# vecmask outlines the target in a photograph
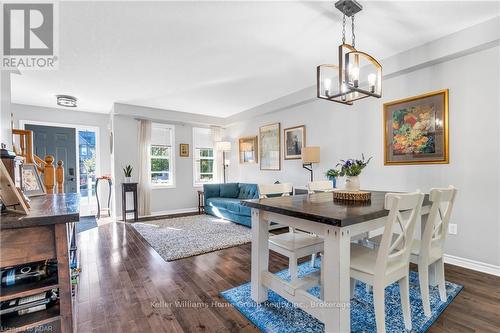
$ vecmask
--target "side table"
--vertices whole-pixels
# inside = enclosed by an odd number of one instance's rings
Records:
[[[138,183],[122,183],[122,219],[125,223],[126,221],[126,214],[129,213],[133,212],[134,214],[134,221],[138,221],[138,206],[137,191],[137,187]],[[129,210],[126,209],[126,193],[128,192],[132,192],[133,194],[133,209]]]
[[[204,192],[203,190],[199,190],[197,191],[198,195],[198,210],[199,214],[205,213],[204,198]]]

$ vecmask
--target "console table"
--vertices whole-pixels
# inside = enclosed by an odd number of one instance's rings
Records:
[[[53,289],[59,289],[59,303],[45,310],[35,312],[2,320],[2,332],[16,332],[30,330],[73,332],[72,296],[71,287],[70,255],[68,250],[76,245],[75,222],[79,221],[79,195],[74,193],[66,194],[51,194],[31,198],[29,215],[23,215],[12,212],[2,213],[0,221],[0,252],[0,267],[7,267],[52,259],[57,259],[57,280],[41,281],[1,288],[0,300],[4,301],[34,295]]]

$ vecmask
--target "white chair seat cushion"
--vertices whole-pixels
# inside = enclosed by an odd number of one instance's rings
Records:
[[[270,236],[269,238],[269,242],[274,245],[287,250],[293,251],[312,246],[319,245],[323,243],[323,239],[317,236],[310,234],[298,232],[289,232],[281,234]]]
[[[433,262],[442,257],[443,255],[441,248],[438,246],[431,246],[430,257],[430,262]],[[421,244],[421,241],[417,239],[414,239],[412,245],[411,254],[417,256],[419,256]],[[381,243],[382,235],[379,235],[368,239],[370,240],[369,241],[375,244],[379,244]],[[397,237],[398,235],[394,234],[393,237],[393,242]]]
[[[351,263],[350,268],[354,270],[373,275],[375,274],[375,268],[378,251],[378,249],[372,249],[365,246],[354,243],[351,243]],[[393,261],[388,263],[386,275],[390,275],[391,273],[401,268],[402,266],[407,265],[405,262]]]

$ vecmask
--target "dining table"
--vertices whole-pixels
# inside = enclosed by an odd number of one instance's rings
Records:
[[[319,193],[248,200],[242,201],[243,205],[251,208],[252,230],[251,271],[251,298],[258,304],[267,301],[269,289],[324,323],[325,332],[350,332],[350,244],[352,240],[384,227],[388,211],[384,207],[386,191],[371,191],[371,198],[367,201],[347,201],[334,198],[334,192]],[[292,283],[277,276],[269,271],[269,226],[271,222],[279,224],[315,234],[324,240],[324,250],[321,260],[321,273],[317,272],[301,277]],[[430,206],[429,195],[425,196],[419,220],[425,220],[420,217],[428,214]],[[317,297],[308,292],[311,287],[319,284],[324,281],[321,287],[321,296]],[[435,285],[434,269],[430,269],[430,282]]]

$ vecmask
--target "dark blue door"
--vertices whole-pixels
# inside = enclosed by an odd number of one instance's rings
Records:
[[[64,190],[66,193],[77,192],[76,144],[76,130],[73,128],[69,128],[49,126],[33,125],[25,125],[25,130],[32,130],[34,134],[34,153],[42,159],[47,155],[53,155],[55,158],[55,165],[59,159],[64,162],[65,178]]]

